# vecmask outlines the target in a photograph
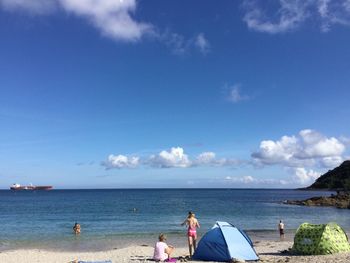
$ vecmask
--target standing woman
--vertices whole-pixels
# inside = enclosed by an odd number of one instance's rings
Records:
[[[195,214],[190,211],[188,214],[188,216],[184,222],[180,225],[187,225],[188,227],[187,233],[190,257],[192,257],[193,253],[196,248],[197,234],[197,227],[200,228],[200,226],[198,221],[195,217]]]

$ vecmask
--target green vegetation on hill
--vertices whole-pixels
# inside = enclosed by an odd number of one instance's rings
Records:
[[[346,160],[348,161],[345,161],[339,166],[329,171],[321,176],[310,186],[305,189],[317,189],[338,190],[343,190],[350,191],[350,160]]]

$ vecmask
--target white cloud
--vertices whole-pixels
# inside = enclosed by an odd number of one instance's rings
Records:
[[[164,43],[173,53],[177,55],[181,55],[185,54],[188,50],[190,45],[189,41],[185,39],[183,35],[166,30],[164,33],[160,34],[158,33],[156,36],[160,42]]]
[[[241,179],[242,182],[245,183],[252,183],[255,179],[251,176],[243,176]]]
[[[213,166],[217,167],[230,166],[237,166],[243,163],[241,161],[236,159],[222,158],[217,160],[215,152],[204,152],[198,155],[196,158],[192,159],[185,153],[183,148],[179,147],[173,147],[169,150],[164,150],[156,154],[151,155],[148,157],[139,158],[141,157],[128,157],[125,155],[114,155],[112,154],[108,156],[107,161],[103,161],[101,165],[106,167],[106,169],[110,169],[115,168],[119,169],[124,168],[134,168],[140,165],[153,167],[154,168],[186,168],[204,166]]]
[[[203,55],[207,54],[210,50],[210,46],[209,41],[205,37],[204,33],[201,33],[190,38],[187,38],[180,34],[172,32],[168,30],[167,30],[162,33],[158,33],[154,35],[159,41],[163,43],[170,49],[171,49],[174,54],[179,55],[183,55],[191,51],[191,50],[198,49]]]
[[[138,2],[135,0],[0,0],[0,7],[7,11],[20,11],[38,15],[49,14],[56,11],[64,11],[68,13],[87,20],[93,26],[100,31],[102,35],[117,41],[134,42],[141,40],[144,36],[148,36],[150,39],[158,41],[170,48],[174,54],[181,55],[192,49],[196,48],[203,54],[208,53],[210,48],[209,42],[203,33],[187,38],[180,34],[172,32],[168,30],[162,31],[150,23],[139,21],[135,18],[135,14]]]
[[[260,146],[258,151],[252,153],[252,158],[259,164],[270,165],[279,164],[284,166],[295,167],[312,166],[318,163],[322,166],[338,163],[342,159],[342,155],[345,150],[345,146],[341,141],[334,137],[329,138],[313,130],[306,129],[299,132],[298,136],[284,136],[279,140],[275,141],[271,140],[265,140],[260,143]]]
[[[319,0],[318,3],[318,9],[321,19],[321,30],[325,32],[329,31],[332,25],[336,25],[337,24],[345,26],[350,26],[350,1],[348,0]]]
[[[306,170],[305,168],[299,167],[297,168],[295,168],[295,174],[294,178],[296,182],[302,185],[305,185],[313,182],[321,175],[320,173],[310,169],[311,170]]]
[[[229,87],[227,86],[224,87],[229,90],[228,99],[230,101],[234,103],[238,103],[238,102],[247,100],[250,98],[246,95],[243,95],[241,92],[241,84],[234,84],[234,85]]]
[[[344,145],[349,146],[350,146],[350,137],[342,136],[341,135],[339,139]]]
[[[215,166],[219,167],[226,166],[235,166],[239,165],[243,163],[243,161],[237,159],[223,158],[219,158],[221,159],[216,158],[216,154],[213,152],[204,152],[200,154],[197,157],[192,163],[193,166],[201,166],[199,165],[206,166]]]
[[[328,5],[330,1],[331,0],[319,0],[319,3],[317,8],[320,16],[323,18],[327,18],[328,16],[329,11],[328,10]],[[321,30],[324,32],[326,32],[330,30],[330,23],[326,20],[322,23],[321,28]]]
[[[234,177],[228,176],[224,179],[230,181],[230,182],[239,183],[250,184],[248,183],[256,182],[256,178],[255,180],[252,176],[250,176]]]
[[[240,184],[250,186],[256,186],[260,187],[265,186],[276,186],[287,185],[291,183],[285,180],[269,179],[264,179],[256,178],[252,176],[247,176],[235,177],[227,176],[226,175],[225,180],[227,183]]]
[[[243,162],[237,159],[221,158],[219,160],[214,152],[204,152],[200,154],[194,159],[191,160],[188,155],[184,153],[184,149],[180,147],[174,147],[167,151],[162,151],[157,155],[152,155],[148,160],[143,163],[149,165],[153,167],[164,168],[185,168],[203,166],[214,166],[218,167],[229,166],[235,166],[239,165]]]
[[[2,6],[5,10],[10,11],[18,11],[16,10],[28,12],[34,14],[45,14],[49,13],[55,9],[57,4],[56,0],[0,0],[0,6]]]
[[[321,157],[336,156],[340,156],[344,152],[345,148],[344,144],[343,144],[337,139],[333,137],[327,138],[319,133],[315,131],[307,129],[309,130],[302,130],[300,133],[300,137],[302,141],[303,147],[297,157],[302,158],[312,158]]]
[[[208,41],[203,33],[200,33],[195,37],[194,44],[199,49],[201,53],[206,54],[209,52],[210,48],[210,46],[209,41]]]
[[[271,33],[271,34],[283,32],[291,30],[297,27],[306,19],[307,15],[307,7],[308,1],[302,0],[296,0],[292,1],[284,0],[279,0],[279,8],[273,16],[273,17],[277,16],[278,17],[275,21],[264,12],[262,8],[258,3],[258,1],[252,1],[244,1],[244,5],[246,12],[243,19],[247,24],[249,28],[257,31]]]
[[[179,147],[174,147],[167,151],[163,150],[157,155],[152,155],[149,160],[149,164],[154,167],[167,168],[179,167],[184,168],[189,167],[191,166],[191,162],[188,157],[184,152],[183,148]]]
[[[197,158],[197,163],[200,164],[208,164],[215,160],[216,154],[213,152],[204,152],[200,154],[199,154]]]
[[[115,168],[119,169],[124,168],[136,168],[139,164],[139,157],[128,157],[124,155],[116,155],[110,154],[112,155],[109,155],[106,161],[102,162],[102,165],[106,167],[106,169],[110,169]]]
[[[54,10],[62,9],[69,13],[85,18],[104,35],[118,41],[136,41],[141,39],[146,34],[153,34],[153,27],[151,24],[137,21],[133,18],[133,14],[136,10],[137,4],[136,0],[53,0],[0,0],[0,2],[4,9],[14,11],[20,10],[38,14],[43,14],[48,13]]]
[[[280,140],[276,141],[269,140],[265,140],[260,143],[260,149],[252,154],[253,158],[264,164],[272,164],[287,163],[292,159],[295,152],[298,152],[298,139],[294,136],[283,136]]]
[[[344,161],[343,157],[339,156],[331,156],[329,157],[325,157],[321,159],[321,163],[323,167],[329,168],[333,168],[338,166]]]
[[[271,4],[264,9],[264,1],[250,0],[244,0],[243,6],[246,12],[243,19],[249,28],[253,30],[274,34],[290,31],[296,29],[309,19],[320,23],[320,27],[321,31],[326,32],[330,30],[332,25],[340,24],[338,25],[350,26],[350,0],[278,0],[278,7],[271,11]]]
[[[87,18],[96,28],[100,29],[103,35],[117,40],[132,41],[137,41],[145,34],[152,32],[152,25],[142,22],[138,22],[132,17],[132,13],[136,10],[136,0],[59,0],[63,8],[68,12]]]

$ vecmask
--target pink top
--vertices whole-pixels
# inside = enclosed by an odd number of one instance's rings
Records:
[[[160,260],[162,261],[168,259],[168,254],[165,253],[165,249],[169,247],[168,246],[165,242],[160,242],[160,241],[156,243],[153,258],[155,260]]]

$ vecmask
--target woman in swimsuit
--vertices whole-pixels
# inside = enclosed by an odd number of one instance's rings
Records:
[[[197,233],[196,231],[197,227],[200,228],[199,222],[198,221],[195,217],[195,214],[189,211],[188,216],[184,222],[180,225],[187,225],[188,227],[187,233],[189,249],[190,256],[191,258],[194,251],[196,248]]]

